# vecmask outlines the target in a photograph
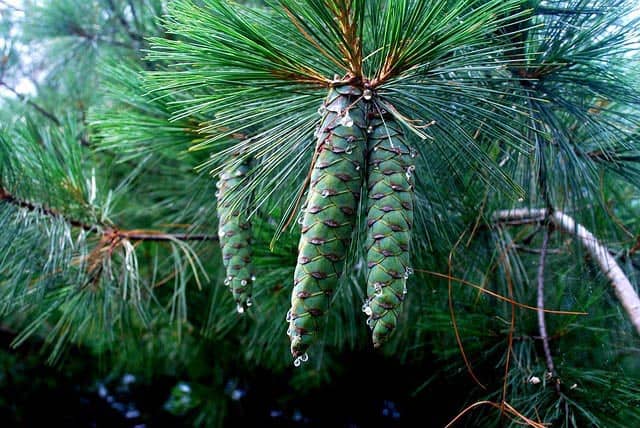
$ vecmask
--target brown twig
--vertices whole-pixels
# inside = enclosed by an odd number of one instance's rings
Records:
[[[4,87],[15,95],[19,100],[24,102],[32,107],[44,116],[53,122],[58,126],[62,124],[56,116],[28,98],[23,94],[19,93],[16,89],[10,86],[4,81],[0,80],[0,86]]]
[[[216,241],[220,238],[216,235],[200,234],[178,233],[174,234],[153,230],[145,230],[139,229],[125,230],[114,227],[107,227],[97,224],[90,224],[74,219],[68,217],[53,209],[39,205],[33,203],[16,197],[0,186],[0,200],[31,212],[36,212],[48,217],[61,219],[73,227],[79,228],[88,232],[94,232],[99,233],[108,238],[109,242],[126,239],[132,241]]]

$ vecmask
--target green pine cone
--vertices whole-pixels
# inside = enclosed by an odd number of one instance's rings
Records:
[[[324,112],[321,126],[318,131],[317,157],[313,169],[304,212],[294,284],[291,300],[291,308],[287,316],[292,355],[296,358],[296,366],[304,357],[306,351],[318,335],[336,285],[341,275],[347,251],[351,241],[362,184],[362,169],[366,136],[365,127],[365,109],[361,97],[362,91],[347,84],[331,89],[323,107]]]
[[[399,123],[390,114],[376,115],[369,122],[367,147],[368,151],[367,168],[368,201],[366,249],[367,253],[367,300],[362,308],[368,317],[367,323],[372,330],[373,346],[378,347],[385,343],[396,326],[402,302],[406,293],[406,281],[411,271],[410,267],[409,246],[413,221],[414,187],[413,173],[415,168],[413,159],[417,154],[407,143]]]
[[[239,313],[243,313],[247,307],[251,305],[252,284],[254,280],[251,264],[251,227],[250,222],[243,218],[241,208],[233,196],[234,192],[246,176],[250,169],[251,160],[243,160],[240,164],[232,161],[230,167],[223,170],[220,175],[220,179],[217,184],[218,210],[219,225],[218,230],[222,252],[223,261],[226,271],[225,285],[230,286]]]

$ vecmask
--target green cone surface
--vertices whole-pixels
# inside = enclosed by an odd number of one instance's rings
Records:
[[[231,166],[221,172],[217,187],[219,225],[218,230],[222,252],[223,262],[226,269],[225,285],[229,286],[237,304],[238,312],[243,313],[246,307],[251,305],[251,297],[253,278],[251,263],[251,225],[243,216],[241,208],[233,196],[233,192],[246,176],[250,168],[250,160],[244,160],[240,164],[231,161]]]
[[[361,90],[345,85],[331,89],[324,105],[323,120],[318,132],[318,155],[314,164],[302,222],[302,228],[290,310],[287,316],[292,354],[295,358],[302,358],[308,348],[317,337],[335,287],[341,274],[353,232],[362,182],[362,172],[364,161],[364,149],[366,136],[364,106],[362,101],[355,102],[361,98]]]
[[[366,243],[367,275],[367,300],[362,309],[368,316],[367,323],[372,330],[373,346],[378,347],[387,341],[396,326],[402,302],[406,293],[406,280],[411,270],[409,266],[409,246],[413,221],[414,194],[413,190],[414,152],[407,143],[399,123],[386,113],[382,118],[378,113],[369,122],[367,151],[368,175],[367,179],[368,191],[367,235]]]

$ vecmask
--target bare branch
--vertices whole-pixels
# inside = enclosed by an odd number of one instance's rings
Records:
[[[560,229],[566,233],[573,234],[577,237],[610,281],[616,295],[639,335],[640,333],[640,298],[628,278],[605,246],[600,243],[594,235],[583,226],[575,222],[573,218],[560,211],[555,211],[549,215],[549,219]],[[521,222],[536,223],[544,220],[548,213],[547,209],[530,209],[502,210],[494,213],[493,220],[498,223]]]
[[[544,272],[550,232],[548,227],[546,227],[543,236],[543,242],[540,251],[540,258],[538,267],[537,284],[537,294],[538,322],[540,337],[542,341],[548,373],[553,379],[556,375],[555,369],[549,343],[549,338],[547,333],[544,309],[545,309],[544,298]],[[555,388],[558,393],[560,392],[560,386],[556,379],[555,384]]]

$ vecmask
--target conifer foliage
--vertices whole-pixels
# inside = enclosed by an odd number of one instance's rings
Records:
[[[69,346],[81,346],[113,363],[113,370],[184,377],[195,386],[187,413],[195,425],[224,424],[228,369],[268,369],[290,380],[297,392],[306,392],[340,374],[345,355],[383,355],[390,362],[415,363],[415,397],[440,393],[434,385],[457,384],[454,413],[437,422],[474,426],[580,426],[623,427],[640,425],[637,354],[640,348],[640,319],[634,309],[639,277],[640,102],[639,29],[632,0],[265,0],[25,0],[23,7],[0,7],[0,324],[15,332],[15,345],[40,337],[56,362]]]

